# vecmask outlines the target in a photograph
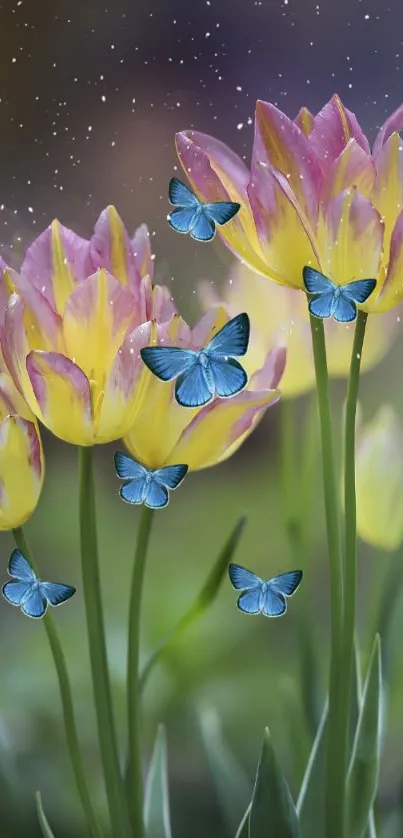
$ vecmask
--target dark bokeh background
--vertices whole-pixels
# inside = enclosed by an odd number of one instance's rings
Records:
[[[55,217],[86,235],[105,204],[115,203],[131,231],[144,220],[152,232],[158,280],[170,284],[177,303],[186,316],[197,315],[196,281],[207,277],[217,284],[226,277],[230,260],[223,248],[200,246],[188,238],[176,236],[166,223],[168,181],[175,169],[174,132],[191,126],[220,137],[248,160],[252,141],[255,98],[269,99],[293,116],[303,103],[315,112],[336,90],[371,137],[402,98],[403,7],[399,1],[204,0],[82,2],[10,0],[0,5],[1,60],[0,65],[0,242],[7,244],[18,234],[25,242]],[[268,722],[293,789],[297,790],[311,736],[303,711],[301,624],[313,635],[319,672],[317,686],[310,691],[311,717],[318,711],[325,687],[327,619],[326,557],[322,542],[320,484],[313,496],[313,536],[310,554],[310,571],[286,621],[245,620],[235,611],[233,594],[227,583],[212,611],[171,654],[169,665],[150,682],[144,716],[145,755],[147,759],[158,721],[168,723],[174,838],[230,835],[247,799],[263,727]],[[275,409],[231,463],[189,479],[187,489],[157,521],[146,588],[144,614],[144,651],[182,615],[239,512],[248,511],[250,521],[237,558],[266,576],[285,568],[291,559],[284,530],[278,469],[279,407]],[[58,838],[84,835],[64,746],[58,694],[43,631],[0,602],[0,665],[1,817],[3,838],[36,834],[33,793],[39,786]],[[108,611],[108,635],[122,739],[124,744],[124,699],[125,621],[130,571],[138,514],[118,504],[109,447],[98,451],[98,476],[104,585]],[[79,585],[75,451],[46,436],[48,474],[39,509],[28,528],[45,574]],[[89,689],[81,593],[58,616],[71,668],[83,741],[100,807],[104,806]],[[385,817],[392,813],[399,836],[399,790],[402,782],[400,724],[402,666],[396,657],[389,691],[390,715],[379,806]],[[210,734],[218,713],[225,736],[239,763],[231,813],[226,815],[213,782],[198,722],[201,711]],[[386,398],[401,406],[399,369],[402,349],[400,340],[386,362],[364,380],[364,410],[370,411]],[[362,645],[367,650],[369,599],[379,588],[390,559],[361,551]],[[5,568],[12,539],[2,535],[1,548]],[[305,411],[306,399],[294,404],[299,426]]]

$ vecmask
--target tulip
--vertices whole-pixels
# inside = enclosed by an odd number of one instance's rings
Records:
[[[19,272],[3,267],[2,294],[8,296],[1,338],[4,359],[15,383],[35,416],[58,437],[70,443],[86,446],[118,439],[130,428],[136,408],[139,380],[143,367],[137,348],[142,344],[143,324],[151,319],[166,320],[175,309],[166,288],[152,287],[153,265],[147,228],[142,224],[131,241],[114,207],[107,207],[98,219],[92,239],[85,240],[55,221],[35,240],[27,250]]]
[[[285,368],[286,352],[284,348],[275,347],[265,358],[261,366],[251,372],[247,354],[241,362],[249,372],[249,381],[245,390],[230,399],[216,399],[204,407],[192,409],[181,407],[176,401],[174,393],[174,382],[162,382],[146,368],[143,373],[141,397],[133,426],[124,437],[124,442],[134,458],[150,468],[158,468],[175,463],[186,463],[192,471],[214,465],[230,457],[249,435],[262,417],[266,409],[278,401],[280,394],[277,388]],[[144,345],[179,345],[186,348],[195,348],[206,344],[217,330],[230,319],[224,308],[218,307],[207,313],[192,330],[176,313],[168,323],[157,326],[149,325],[147,338]]]
[[[366,312],[378,312],[390,310],[403,299],[403,146],[398,132],[403,126],[403,105],[380,128],[372,150],[354,114],[334,95],[315,117],[303,108],[294,121],[269,103],[258,101],[256,107],[254,143],[250,171],[236,154],[218,140],[195,131],[182,131],[175,137],[179,159],[197,195],[205,201],[228,200],[240,202],[241,209],[232,221],[219,229],[219,235],[231,251],[256,272],[290,288],[303,289],[302,269],[307,264],[320,270],[339,285],[360,278],[377,278],[377,287],[362,308]]]
[[[315,374],[312,353],[310,327],[305,295],[266,280],[244,265],[237,263],[232,270],[222,295],[218,294],[209,283],[202,283],[199,291],[206,308],[223,305],[231,318],[241,311],[247,311],[251,322],[250,344],[246,362],[247,371],[259,368],[270,350],[276,345],[285,345],[287,349],[287,363],[281,382],[282,397],[294,397],[307,392],[315,386]],[[367,325],[367,337],[364,345],[361,364],[361,372],[372,369],[387,353],[397,333],[400,321],[395,309],[381,317],[370,318]],[[340,324],[328,319],[324,324],[325,328],[327,351],[328,374],[334,378],[347,377],[349,373],[354,330],[351,324]]]
[[[44,476],[44,459],[40,435],[34,418],[8,374],[3,371],[0,375],[0,530],[10,530],[19,527],[25,523],[35,510],[41,492]]]
[[[356,470],[357,526],[358,535],[366,542],[378,548],[394,551],[403,541],[403,426],[398,416],[391,406],[383,406],[372,421],[367,425],[358,429],[357,436]]]

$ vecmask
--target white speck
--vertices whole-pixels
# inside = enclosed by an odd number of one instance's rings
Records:
[[[236,127],[237,127],[238,130],[240,130],[244,127],[244,123],[243,122],[239,122],[241,123],[238,123]]]
[[[370,15],[369,14],[365,14],[364,17],[365,20],[369,20],[370,19]]]
[[[239,92],[243,91],[242,90],[242,87],[240,86],[236,86],[236,90]]]
[[[33,213],[34,211],[33,207],[30,207],[29,205],[28,210],[30,213]]]
[[[106,102],[106,96],[104,95],[101,96],[101,101],[104,102]]]
[[[209,38],[211,34],[210,32],[206,32],[205,34],[205,38]]]

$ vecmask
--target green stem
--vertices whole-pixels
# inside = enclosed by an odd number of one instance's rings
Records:
[[[355,435],[356,413],[362,352],[368,314],[360,310],[357,317],[350,366],[345,415],[344,458],[344,494],[345,516],[345,605],[341,667],[341,677],[342,689],[340,699],[340,725],[339,732],[344,770],[344,775],[347,770],[349,739],[350,709],[353,669],[356,604],[357,560],[356,505],[355,466]]]
[[[61,699],[67,744],[78,791],[90,831],[93,838],[102,838],[102,834],[89,793],[80,747],[79,738],[75,718],[72,694],[65,658],[54,620],[52,615],[48,609],[44,617],[43,621],[51,650],[57,674]],[[17,546],[27,559],[35,572],[39,576],[32,552],[27,541],[22,526],[13,530],[13,535]]]
[[[344,816],[345,775],[344,770],[343,751],[340,747],[339,728],[340,660],[343,612],[343,575],[339,517],[339,498],[334,459],[331,414],[329,394],[327,362],[323,321],[310,317],[321,433],[324,494],[329,563],[331,612],[331,655],[329,685],[329,723],[326,783],[325,826],[325,838],[341,838],[343,832]]]
[[[92,679],[100,747],[112,830],[114,838],[126,838],[128,831],[127,811],[122,778],[120,768],[109,675],[100,582],[96,524],[95,493],[93,470],[93,451],[91,447],[79,447],[80,524],[82,572]]]
[[[297,455],[296,426],[294,419],[294,402],[290,399],[282,399],[280,403],[281,411],[281,443],[280,447],[281,461],[281,474],[282,488],[283,514],[287,535],[293,554],[297,554],[300,546],[300,521],[296,506],[296,473],[298,469]]]
[[[140,694],[139,671],[141,603],[146,559],[153,518],[153,510],[143,505],[142,510],[135,554],[130,597],[128,639],[127,670],[127,700],[129,744],[128,771],[129,808],[131,821],[134,832],[135,838],[143,838],[144,834],[143,807],[143,792],[140,731]]]

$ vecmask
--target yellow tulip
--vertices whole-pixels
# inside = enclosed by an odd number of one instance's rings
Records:
[[[28,247],[19,272],[3,268],[2,294],[8,293],[2,344],[7,366],[34,415],[57,436],[68,442],[86,446],[118,439],[130,429],[136,409],[138,382],[142,369],[139,348],[143,345],[144,323],[152,318],[164,322],[175,310],[167,289],[152,287],[153,265],[147,229],[142,225],[131,241],[114,207],[107,207],[98,220],[92,237],[88,242],[55,221]]]
[[[309,320],[305,294],[268,281],[244,265],[236,263],[221,296],[207,282],[201,285],[201,295],[205,306],[223,305],[231,318],[241,311],[248,311],[251,324],[250,344],[246,364],[247,370],[259,368],[273,345],[285,345],[287,349],[287,363],[281,383],[282,397],[295,397],[308,391],[315,386],[315,376],[312,352]],[[386,355],[397,333],[400,323],[396,310],[381,317],[370,318],[367,325],[367,335],[364,345],[361,368],[362,372],[371,369]],[[348,376],[354,331],[354,325],[335,323],[332,319],[324,322],[326,337],[328,368],[330,376],[337,378]]]
[[[286,354],[284,347],[273,347],[257,368],[251,369],[247,356],[241,361],[249,373],[249,382],[245,390],[232,398],[215,400],[204,407],[192,409],[179,406],[174,397],[174,382],[162,382],[144,367],[139,389],[138,408],[132,427],[124,437],[125,444],[136,460],[153,469],[172,464],[186,463],[191,471],[211,466],[228,458],[237,450],[259,421],[268,407],[278,401],[280,394],[277,388],[284,370]],[[205,345],[216,331],[228,321],[228,315],[223,308],[218,307],[205,315],[192,331],[178,315],[173,315],[169,323],[154,327],[150,324],[144,345],[153,344],[176,345],[193,348]]]
[[[315,117],[303,108],[294,121],[268,102],[257,101],[254,141],[250,171],[232,150],[214,138],[195,131],[182,131],[175,137],[179,159],[197,195],[204,201],[235,201],[241,204],[241,209],[232,221],[219,229],[219,235],[233,253],[256,272],[288,287],[303,289],[302,269],[310,264],[341,285],[360,278],[377,278],[376,288],[362,308],[370,313],[388,311],[403,300],[403,146],[399,133],[403,126],[403,105],[386,121],[379,132],[372,150],[354,114],[345,107],[335,94]]]
[[[33,513],[38,502],[44,478],[44,459],[40,435],[34,418],[8,374],[1,371],[0,376],[0,530],[10,530],[23,525]]]
[[[398,416],[391,406],[383,406],[371,422],[357,431],[356,470],[357,531],[362,539],[373,546],[387,550],[395,550],[403,540],[403,426]]]

